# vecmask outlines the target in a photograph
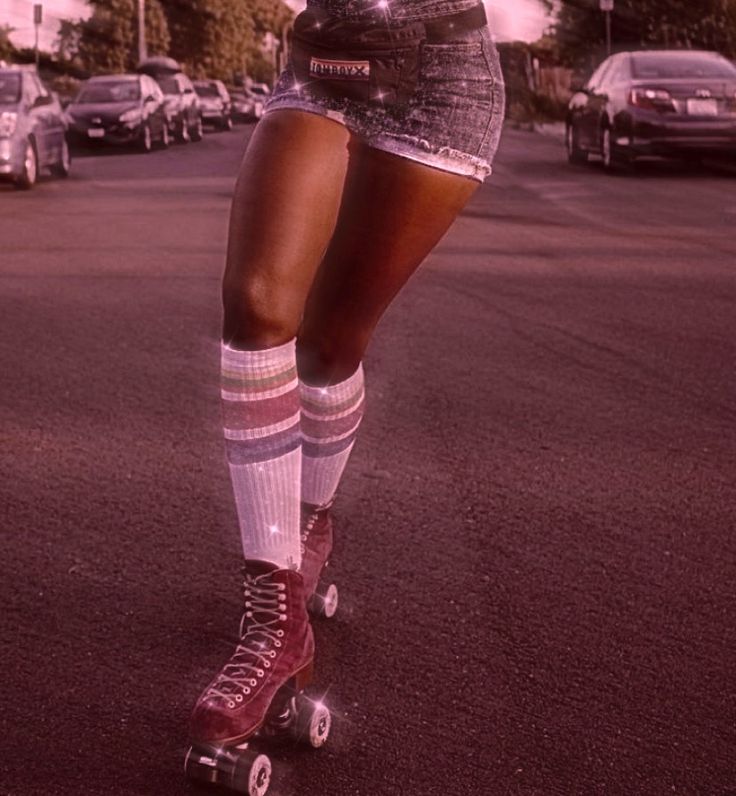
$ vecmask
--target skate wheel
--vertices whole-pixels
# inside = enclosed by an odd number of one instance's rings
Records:
[[[269,758],[246,747],[224,747],[196,746],[189,749],[185,761],[185,771],[188,777],[194,781],[210,785],[219,785],[249,796],[265,796],[270,784],[272,768]]]
[[[329,709],[320,702],[316,702],[304,697],[300,701],[295,728],[297,739],[308,743],[314,748],[318,748],[324,745],[328,738],[331,726],[331,715]]]
[[[325,590],[320,589],[311,597],[309,605],[309,609],[315,616],[329,619],[335,615],[338,607],[338,592],[336,584],[330,584]]]
[[[261,754],[256,756],[255,760],[251,764],[248,779],[248,796],[264,796],[269,788],[271,778],[272,768],[270,760],[266,755]]]

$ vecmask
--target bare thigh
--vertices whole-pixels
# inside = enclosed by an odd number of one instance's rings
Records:
[[[282,109],[263,118],[254,132],[241,165],[231,209],[226,268],[223,283],[224,324],[223,340],[242,348],[265,348],[280,344],[296,336],[307,295],[336,223],[347,171],[349,133],[342,125],[317,115]]]
[[[344,194],[336,227],[309,294],[297,342],[299,375],[306,383],[323,385],[336,383],[350,376],[357,368],[378,322],[390,303],[443,236],[478,186],[476,181],[445,172],[353,142]]]

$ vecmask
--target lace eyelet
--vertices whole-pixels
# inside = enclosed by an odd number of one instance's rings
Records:
[[[263,669],[258,669],[257,672],[257,676],[260,677],[264,676],[265,673]]]
[[[254,688],[257,684],[257,680],[254,678],[253,678],[249,680],[250,685]]]
[[[235,701],[239,703],[243,701],[243,697],[242,694],[237,694],[235,697]]]
[[[278,586],[279,591],[283,591],[286,589],[286,585],[282,583],[279,583]]]
[[[282,645],[283,644],[279,641],[277,639],[274,643],[275,646],[277,647],[281,647]]]
[[[267,653],[271,658],[275,658],[277,653],[273,650],[272,650]]]
[[[233,709],[235,706],[235,702],[231,701],[229,701],[228,704],[228,708]]]
[[[266,668],[270,668],[271,664],[272,663],[268,660],[264,660],[264,667]]]
[[[284,636],[284,631],[283,629],[279,629],[277,632],[277,636],[280,638]]]
[[[251,690],[249,687],[245,687],[243,690],[246,695],[250,694]]]
[[[287,618],[286,614],[280,614],[279,618],[280,620],[281,621],[285,621]]]

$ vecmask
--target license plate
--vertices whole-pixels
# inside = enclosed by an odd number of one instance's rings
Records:
[[[86,132],[90,138],[100,138],[104,137],[105,133],[105,129],[95,128],[91,128]]]
[[[714,116],[718,115],[718,104],[716,99],[687,99],[687,111],[689,115],[695,115]]]

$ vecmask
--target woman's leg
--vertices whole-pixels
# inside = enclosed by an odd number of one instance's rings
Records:
[[[227,262],[223,283],[224,320],[222,360],[222,397],[227,452],[245,557],[266,560],[283,567],[300,565],[299,512],[301,458],[300,413],[294,342],[309,288],[336,223],[347,167],[349,133],[343,126],[313,114],[282,110],[266,117],[256,128],[242,164],[232,206]]]
[[[254,133],[241,167],[232,207],[227,264],[223,284],[225,314],[222,350],[222,401],[227,451],[245,557],[244,588],[245,607],[236,650],[197,700],[190,724],[190,738],[200,744],[218,747],[247,739],[259,727],[280,687],[293,677],[299,689],[309,681],[315,645],[307,614],[303,575],[296,570],[300,563],[300,486],[301,464],[300,410],[294,339],[313,277],[334,228],[346,175],[348,132],[335,122],[300,112],[280,111],[263,119]]]
[[[444,234],[477,187],[477,182],[355,143],[337,226],[308,298],[303,321],[296,341],[302,404],[302,501],[321,506],[331,502],[354,442],[363,413],[364,383],[361,361],[372,334],[386,308]]]

